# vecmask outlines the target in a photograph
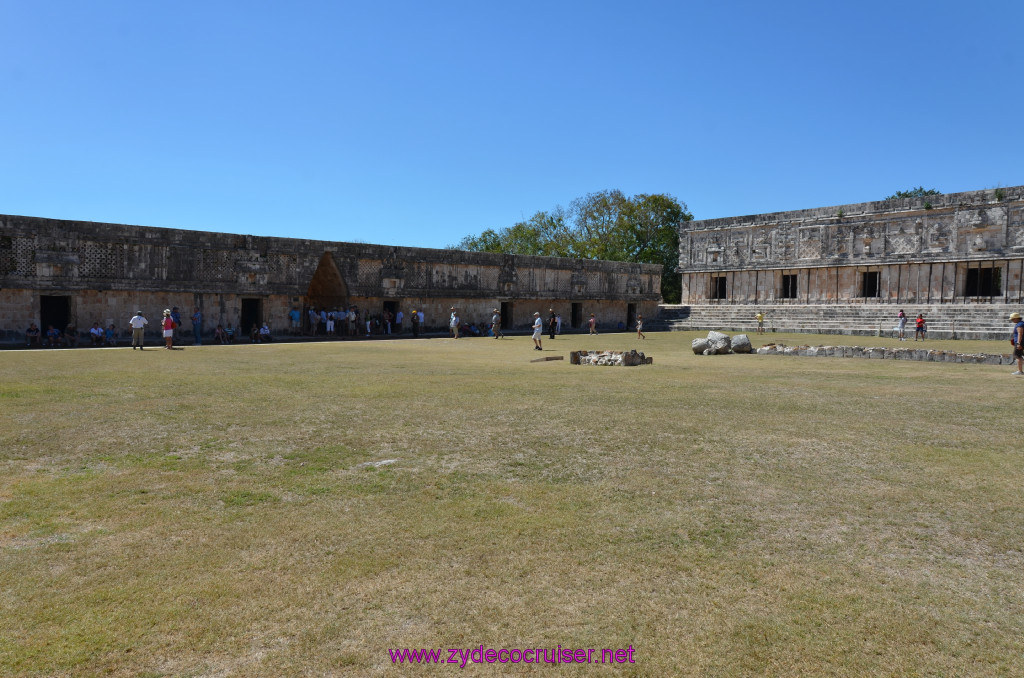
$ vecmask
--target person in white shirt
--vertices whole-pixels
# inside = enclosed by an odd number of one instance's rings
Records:
[[[459,339],[459,326],[460,320],[456,310],[453,306],[451,309],[450,323],[449,324],[451,336],[455,339]]]
[[[535,344],[535,350],[542,351],[542,342],[541,337],[543,326],[543,322],[539,312],[534,312],[533,331],[532,338]]]
[[[148,320],[144,317],[143,313],[140,309],[130,320],[130,325],[132,329],[132,347],[134,351],[137,347],[143,351],[144,335],[145,326],[148,324]]]

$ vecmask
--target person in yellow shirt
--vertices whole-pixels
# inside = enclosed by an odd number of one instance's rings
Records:
[[[757,325],[757,334],[765,334],[764,325],[764,315],[763,311],[759,311],[756,315]]]

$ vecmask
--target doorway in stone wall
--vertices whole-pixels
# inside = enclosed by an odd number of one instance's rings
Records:
[[[501,316],[501,330],[508,330],[512,329],[513,323],[513,318],[514,306],[513,302],[501,302],[500,310]]]
[[[241,303],[240,324],[239,331],[244,336],[248,335],[254,324],[258,327],[262,324],[262,300],[258,298],[242,298]]]
[[[636,320],[636,303],[628,303],[627,308],[626,331],[630,331],[631,328],[634,328]]]
[[[575,329],[581,327],[582,323],[582,303],[571,303],[571,328]]]
[[[40,295],[40,328],[41,332],[45,333],[50,325],[58,329],[63,332],[71,319],[70,305],[71,297],[67,296],[58,296]]]

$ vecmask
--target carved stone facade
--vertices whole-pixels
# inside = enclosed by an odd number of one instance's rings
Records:
[[[1024,272],[1024,186],[785,212],[687,222],[680,230],[680,256],[678,272],[682,275],[682,303],[687,304],[712,303],[845,303],[858,301],[935,303],[954,302],[1017,302],[1023,298],[1021,279]]]
[[[629,322],[630,314],[656,315],[660,294],[661,266],[600,261],[506,255],[282,238],[262,237],[0,215],[0,339],[19,340],[30,323],[73,322],[83,329],[96,322],[124,327],[136,310],[143,309],[154,325],[164,307],[179,306],[187,318],[195,305],[203,309],[207,334],[219,323],[240,326],[268,320],[276,330],[288,327],[288,312],[294,307],[339,308],[354,304],[367,312],[424,310],[426,329],[446,327],[450,306],[459,307],[463,321],[488,322],[493,308],[500,306],[510,327],[528,327],[534,311],[561,313],[564,325],[582,327],[591,312],[606,326]]]

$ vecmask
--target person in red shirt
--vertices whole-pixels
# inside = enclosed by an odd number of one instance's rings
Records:
[[[922,314],[919,314],[916,319],[915,336],[915,340],[916,342],[919,336],[923,342],[926,336],[926,323],[924,319]]]
[[[171,311],[168,309],[163,312],[162,326],[166,349],[172,349],[173,338],[173,334],[176,324],[172,318]]]

